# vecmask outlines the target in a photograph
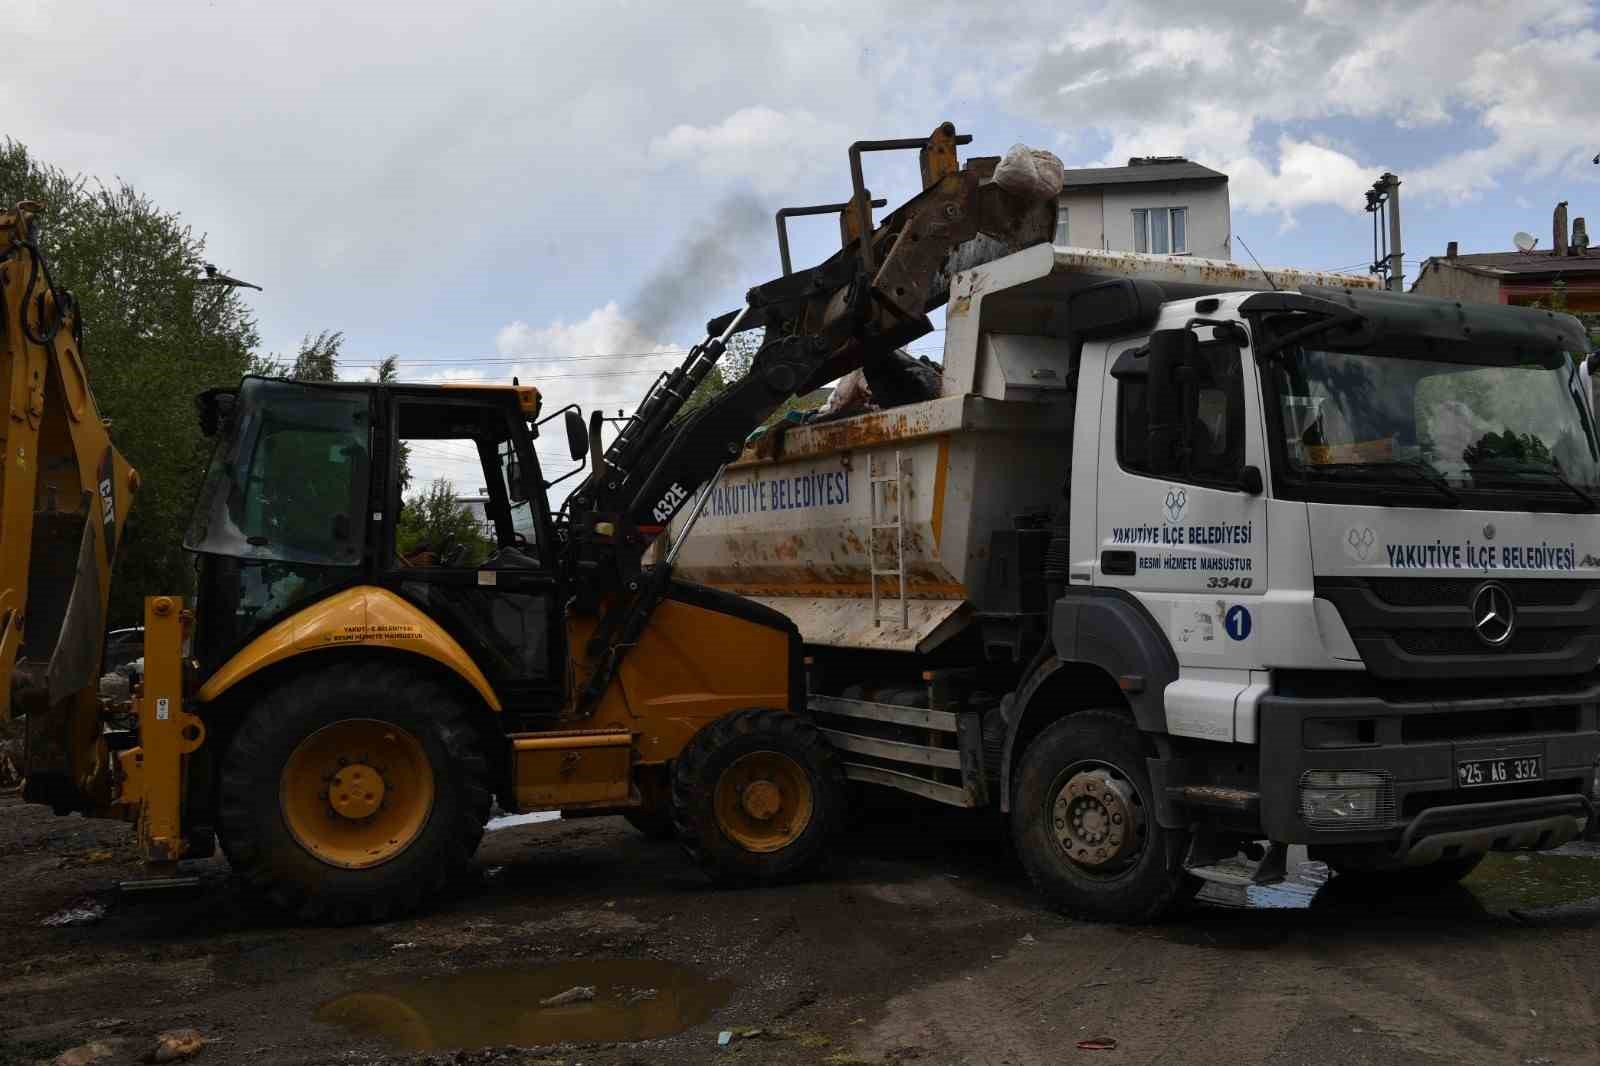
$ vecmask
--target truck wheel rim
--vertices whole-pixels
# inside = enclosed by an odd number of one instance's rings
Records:
[[[813,816],[814,800],[809,775],[798,762],[778,752],[761,751],[747,754],[737,759],[720,774],[715,791],[715,809],[719,827],[725,836],[746,851],[764,853],[777,851],[791,844],[803,834]]]
[[[1051,836],[1073,864],[1088,875],[1099,877],[1115,877],[1136,863],[1143,849],[1145,834],[1143,799],[1130,779],[1117,768],[1107,763],[1085,762],[1068,767],[1058,777],[1048,796],[1045,815]]]
[[[435,788],[433,770],[421,742],[410,732],[389,722],[366,719],[347,719],[327,725],[298,743],[280,774],[280,809],[291,835],[308,853],[333,866],[358,870],[378,865],[402,853],[420,834],[434,803]]]

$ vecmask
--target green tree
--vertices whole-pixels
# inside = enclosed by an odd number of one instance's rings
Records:
[[[403,557],[423,548],[437,552],[451,543],[465,547],[459,565],[475,566],[487,558],[492,546],[484,536],[472,511],[458,502],[454,485],[446,478],[437,478],[424,490],[405,498],[396,533],[397,547]]]
[[[729,340],[728,348],[684,404],[681,414],[688,414],[698,409],[723,392],[731,383],[740,379],[750,372],[755,354],[759,351],[764,335],[764,328],[737,334]]]
[[[313,382],[332,382],[338,380],[338,361],[343,340],[343,332],[324,330],[314,338],[309,333],[305,336],[288,374],[293,380]]]
[[[764,341],[764,329],[760,328],[736,335],[730,341],[728,349],[690,396],[680,414],[680,418],[698,409],[723,392],[727,387],[750,373],[756,355]],[[769,426],[782,419],[791,411],[803,411],[817,408],[826,399],[827,393],[820,389],[809,393],[788,398],[768,418],[763,425]]]
[[[253,317],[235,289],[204,283],[204,237],[194,234],[177,213],[164,210],[121,179],[107,185],[69,174],[33,158],[24,145],[9,139],[0,142],[0,204],[41,201],[39,242],[58,285],[76,293],[83,326],[83,354],[102,415],[111,420],[111,437],[139,472],[142,482],[119,546],[109,620],[118,626],[141,621],[145,595],[190,592],[192,569],[180,540],[210,449],[194,418],[193,397],[208,387],[234,385],[249,368],[259,339]]]

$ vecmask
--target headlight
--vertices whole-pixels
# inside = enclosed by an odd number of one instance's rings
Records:
[[[1395,804],[1392,778],[1387,771],[1309,770],[1302,773],[1299,792],[1301,817],[1308,826],[1315,829],[1353,830],[1379,828],[1393,821]]]

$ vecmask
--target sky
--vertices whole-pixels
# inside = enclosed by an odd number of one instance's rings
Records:
[[[306,333],[343,331],[345,376],[364,377],[382,356],[397,354],[405,380],[534,381],[551,411],[568,402],[624,409],[746,289],[779,273],[771,216],[778,206],[845,199],[849,191],[846,148],[854,139],[922,136],[946,119],[975,137],[965,154],[1000,154],[1016,142],[1054,150],[1069,166],[1122,165],[1129,156],[1182,154],[1229,174],[1234,231],[1265,264],[1364,270],[1373,253],[1362,193],[1386,169],[1400,174],[1407,272],[1455,239],[1464,251],[1508,250],[1518,229],[1550,242],[1551,210],[1559,199],[1600,226],[1600,132],[1600,11],[1595,3],[1547,0],[1374,3],[1127,0],[983,5],[939,0],[684,2],[272,2],[147,0],[136,5],[10,0],[8,61],[0,68],[0,130],[55,166],[103,179],[124,178],[205,235],[210,260],[264,290],[249,294],[267,352],[292,353]],[[917,191],[915,155],[868,156],[866,184],[895,204]],[[797,265],[821,260],[838,245],[833,221],[799,221],[792,236]],[[541,447],[549,476],[565,451],[559,429]],[[916,344],[937,357],[942,333]],[[444,458],[420,476],[453,472]]]

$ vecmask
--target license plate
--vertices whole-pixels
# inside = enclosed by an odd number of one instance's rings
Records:
[[[1542,778],[1542,759],[1538,756],[1466,760],[1460,761],[1457,766],[1458,786],[1462,788],[1482,787],[1538,780]]]

